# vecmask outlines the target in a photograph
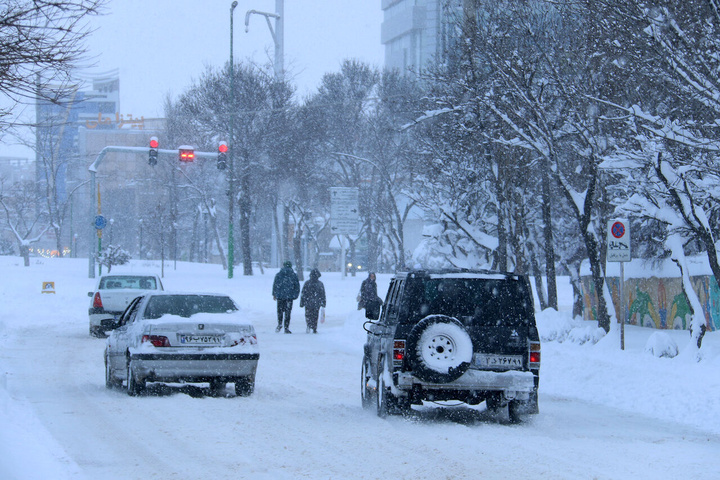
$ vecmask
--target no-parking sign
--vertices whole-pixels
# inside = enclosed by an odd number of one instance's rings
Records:
[[[612,220],[608,222],[607,244],[607,251],[606,260],[609,262],[627,262],[631,261],[630,237],[629,222],[626,220],[619,219],[617,220]]]

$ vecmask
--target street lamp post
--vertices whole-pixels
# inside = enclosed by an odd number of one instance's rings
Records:
[[[234,10],[238,4],[237,0],[232,2],[230,10],[230,110],[228,147],[229,179],[229,220],[228,243],[228,279],[233,279],[234,249],[234,208],[235,196],[234,173],[234,95],[234,67],[233,44],[233,16]]]

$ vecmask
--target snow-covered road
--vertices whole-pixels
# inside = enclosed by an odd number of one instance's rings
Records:
[[[541,414],[520,425],[509,424],[506,417],[493,417],[481,408],[421,409],[408,418],[381,419],[360,407],[359,372],[363,341],[362,316],[353,307],[360,278],[342,280],[323,275],[329,295],[328,318],[317,336],[304,334],[302,311],[295,306],[292,335],[274,334],[274,305],[268,293],[272,274],[228,281],[195,271],[167,273],[166,289],[194,289],[231,292],[255,323],[262,351],[255,393],[249,398],[236,397],[230,387],[225,398],[206,397],[206,388],[151,385],[149,395],[130,397],[123,391],[105,389],[102,356],[105,341],[87,336],[87,296],[93,281],[78,275],[82,269],[74,264],[65,271],[34,273],[2,286],[3,302],[16,299],[9,313],[0,313],[0,403],[6,415],[4,432],[0,434],[0,478],[161,479],[323,479],[428,478],[439,479],[518,478],[579,479],[707,478],[708,466],[720,447],[720,435],[688,424],[645,414],[651,407],[639,401],[636,411],[543,391],[544,377],[564,377],[563,364],[574,358],[561,343],[543,344],[544,363],[541,372]],[[59,278],[57,295],[39,295],[38,279],[47,280]],[[31,294],[18,295],[26,287]]]

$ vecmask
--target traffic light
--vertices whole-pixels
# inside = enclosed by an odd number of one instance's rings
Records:
[[[190,146],[181,146],[178,148],[179,154],[179,161],[189,163],[194,161],[195,155],[194,151],[194,147]]]
[[[227,154],[228,148],[227,143],[223,141],[219,143],[218,149],[217,166],[218,170],[223,170],[227,168]]]
[[[149,165],[154,166],[157,164],[159,142],[157,137],[154,136],[150,138],[150,144],[149,157],[148,161]]]

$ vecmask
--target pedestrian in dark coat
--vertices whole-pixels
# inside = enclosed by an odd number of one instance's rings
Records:
[[[326,296],[323,283],[318,278],[322,275],[318,269],[313,269],[310,273],[310,279],[304,283],[300,299],[300,307],[305,309],[305,314],[307,327],[306,332],[310,332],[317,333],[318,316],[321,308],[326,307]]]
[[[292,267],[291,261],[285,261],[283,267],[274,278],[273,289],[273,299],[277,301],[277,306],[278,324],[275,332],[279,332],[283,327],[286,334],[292,333],[289,329],[293,301],[299,297],[300,287],[298,278]]]
[[[358,309],[366,309],[366,315],[368,311],[379,312],[380,306],[383,304],[377,293],[376,276],[374,272],[369,272],[368,277],[362,282],[358,299],[359,297]]]

